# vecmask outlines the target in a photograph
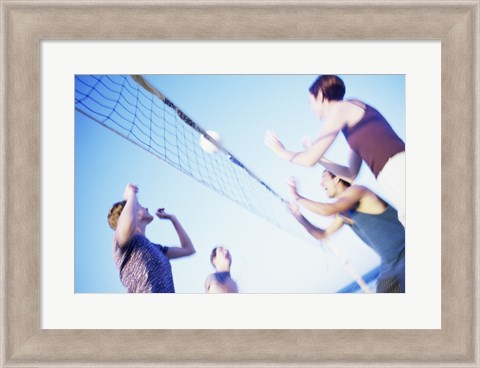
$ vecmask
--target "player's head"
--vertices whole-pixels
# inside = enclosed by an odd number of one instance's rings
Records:
[[[351,186],[351,183],[339,177],[334,175],[330,172],[325,169],[322,175],[321,185],[326,191],[329,198],[333,198],[342,192],[346,189]]]
[[[126,200],[124,200],[113,204],[107,216],[109,225],[113,230],[116,230],[117,226],[118,220],[126,204]]]
[[[321,99],[320,103],[321,102],[325,101],[339,101],[343,100],[345,93],[346,89],[343,81],[338,76],[334,75],[320,75],[314,82],[309,89],[310,94],[316,99]]]
[[[212,265],[213,265],[215,269],[228,267],[229,268],[231,266],[232,260],[230,253],[226,248],[222,246],[218,246],[213,249],[210,256],[210,261]]]
[[[113,230],[116,230],[118,224],[118,220],[126,204],[126,200],[124,200],[114,204],[111,208],[107,216],[109,225]],[[153,221],[153,216],[148,212],[148,208],[145,208],[140,205],[138,205],[137,215],[137,219],[139,222],[143,222],[147,224]]]

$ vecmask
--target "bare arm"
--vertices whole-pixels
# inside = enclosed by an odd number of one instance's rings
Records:
[[[206,288],[206,293],[218,294],[219,293],[226,293],[229,291],[227,290],[226,290],[225,286],[221,284],[214,280],[210,282]]]
[[[353,181],[356,177],[360,169],[362,163],[362,159],[354,152],[350,150],[349,162],[348,166],[339,165],[324,157],[323,157],[317,162],[321,165],[335,176],[345,179],[349,181]]]
[[[292,176],[288,181],[287,184],[289,186],[292,197],[297,203],[308,209],[313,212],[314,212],[323,216],[329,216],[335,213],[335,206],[330,203],[322,203],[311,200],[304,197],[298,193],[298,189],[295,177],[294,179]]]
[[[330,216],[347,210],[356,206],[365,193],[364,187],[354,185],[345,190],[335,202],[331,203],[323,203],[311,200],[303,196],[298,193],[297,186],[295,178],[290,178],[288,183],[292,196],[296,202],[311,211],[323,216]]]
[[[210,274],[206,279],[205,284],[205,293],[238,293],[238,287],[235,281],[231,278],[227,279],[224,283],[217,281],[214,275]]]
[[[119,247],[123,247],[129,243],[136,231],[137,227],[138,200],[137,197],[138,187],[133,184],[128,184],[125,189],[124,194],[124,199],[127,201],[119,217],[116,230],[116,237]]]
[[[291,213],[304,228],[316,239],[321,240],[325,238],[329,235],[335,232],[342,227],[344,223],[338,215],[335,219],[326,229],[322,229],[314,225],[305,218],[301,213],[298,206],[295,202],[290,202],[288,206]]]
[[[209,275],[208,275],[205,281],[204,288],[205,286],[205,292],[208,293],[214,278],[212,274],[211,274]]]
[[[325,169],[332,173],[333,175],[338,176],[345,180],[349,181],[353,181],[357,176],[361,166],[362,160],[354,151],[350,149],[349,161],[348,166],[344,166],[336,163],[330,160],[323,156],[318,162],[318,164],[322,165]],[[303,144],[306,149],[309,149],[312,145],[312,143],[308,137],[303,139]]]
[[[216,280],[213,274],[210,274],[207,278],[205,282],[205,292],[208,293],[225,293],[224,287]]]
[[[173,225],[176,231],[179,238],[181,247],[169,247],[167,253],[167,257],[171,259],[183,257],[191,255],[195,253],[196,251],[188,235],[177,218],[173,215],[165,213],[163,208],[157,210],[156,215],[161,219],[169,219]]]
[[[223,289],[217,282],[213,282],[212,284],[211,282],[209,289],[208,288],[208,293],[225,293],[224,287]]]
[[[336,214],[350,209],[356,207],[363,195],[363,189],[358,186],[352,186],[345,191],[335,202],[331,203],[324,203],[313,201],[302,196],[299,196],[297,200],[298,203],[311,211],[323,216],[328,216]]]
[[[337,136],[339,132],[345,123],[344,119],[338,114],[325,123],[316,141],[306,150],[297,152],[287,150],[275,133],[268,131],[265,137],[265,144],[276,154],[280,157],[300,166],[312,167],[322,158],[324,154],[331,145]]]

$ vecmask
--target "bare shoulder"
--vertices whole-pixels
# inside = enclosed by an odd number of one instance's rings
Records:
[[[362,194],[366,194],[371,191],[366,187],[362,185],[353,184],[355,185],[351,185],[347,190],[346,188],[345,192],[341,194],[350,195],[357,194],[355,195]]]
[[[206,277],[205,281],[205,285],[207,285],[208,283],[208,285],[215,281],[215,278],[213,273],[211,274],[210,274]]]
[[[335,113],[344,115],[348,115],[359,110],[363,110],[361,105],[358,104],[348,100],[341,100],[343,101],[338,101],[333,107],[332,105],[332,109]]]
[[[347,120],[347,112],[346,107],[343,101],[338,101],[335,103],[331,104],[330,108],[325,118],[325,124],[330,127],[336,128],[340,128],[344,125]]]
[[[353,126],[354,125],[361,120],[365,113],[366,106],[363,102],[356,100],[342,101],[343,115],[349,126]]]
[[[337,117],[341,116],[342,117],[346,115],[350,110],[350,106],[351,104],[346,101],[336,101],[336,103],[332,104],[331,107],[331,112],[330,112],[332,117]]]
[[[208,293],[222,293],[224,292],[222,286],[217,280],[214,274],[209,274],[206,279],[205,282],[205,292]]]
[[[355,192],[363,199],[367,199],[370,201],[379,202],[383,202],[382,200],[377,194],[367,187],[362,185],[352,185],[346,192],[352,189],[352,193]]]
[[[338,201],[342,200],[352,202],[358,202],[369,195],[369,191],[366,187],[359,185],[352,185],[342,193],[338,196]]]
[[[361,198],[359,207],[358,207],[357,211],[373,214],[378,214],[383,212],[386,207],[386,203],[375,193],[368,188],[364,187],[364,193]]]
[[[359,193],[361,193],[363,197],[373,197],[378,198],[378,196],[372,190],[365,186],[361,185],[353,185],[349,188],[352,188]]]
[[[207,276],[205,283],[205,291],[208,293],[238,293],[238,287],[235,281],[230,277],[221,282],[215,277],[215,274],[211,274]]]
[[[354,184],[350,186],[350,190],[351,189],[359,191],[368,192],[371,190],[369,189],[365,186],[357,184]]]

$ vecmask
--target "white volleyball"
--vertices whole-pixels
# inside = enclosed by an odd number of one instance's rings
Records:
[[[218,151],[218,148],[212,143],[208,140],[202,135],[200,136],[200,140],[199,142],[202,149],[203,150],[208,153],[214,153]],[[221,138],[219,133],[215,131],[211,130],[208,130],[205,132],[217,142],[221,142],[220,141]]]

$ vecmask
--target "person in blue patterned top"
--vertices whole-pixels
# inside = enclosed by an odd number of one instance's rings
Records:
[[[195,249],[188,235],[178,220],[174,215],[166,213],[163,208],[156,210],[156,216],[160,219],[170,220],[178,235],[181,247],[169,247],[153,243],[145,235],[146,228],[154,219],[147,209],[140,205],[137,198],[138,188],[135,184],[127,184],[124,193],[124,200],[113,205],[108,215],[108,223],[115,232],[113,238],[113,260],[119,272],[121,282],[126,288],[129,293],[174,293],[175,291],[171,267],[170,259],[188,256],[195,253]]]

